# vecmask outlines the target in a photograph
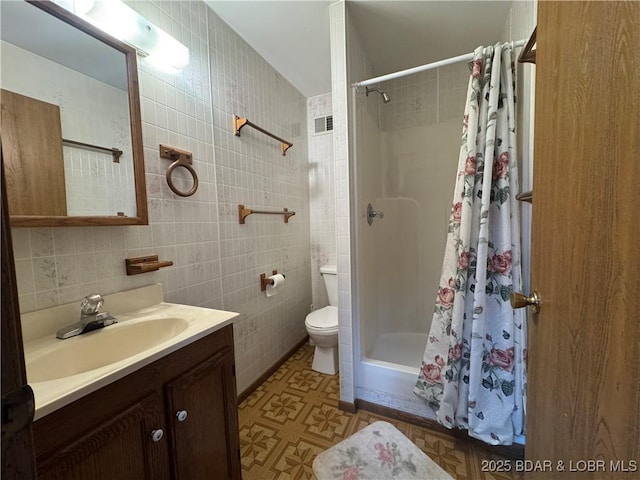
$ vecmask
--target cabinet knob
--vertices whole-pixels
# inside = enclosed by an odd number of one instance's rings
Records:
[[[181,410],[176,413],[176,417],[179,422],[184,422],[186,419],[188,415],[187,411],[185,410]]]
[[[161,429],[156,429],[151,432],[151,436],[153,441],[156,442],[160,441],[163,438],[164,434],[163,430]]]

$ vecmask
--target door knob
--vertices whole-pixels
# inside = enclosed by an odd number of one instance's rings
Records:
[[[527,306],[531,306],[531,311],[534,313],[539,313],[541,304],[541,299],[535,290],[531,295],[532,296],[527,296],[521,293],[517,292],[512,292],[510,296],[510,301],[512,308],[516,309],[518,308],[522,308]]]
[[[151,436],[153,441],[156,442],[158,442],[163,438],[164,434],[163,430],[161,429],[156,429],[151,432]]]

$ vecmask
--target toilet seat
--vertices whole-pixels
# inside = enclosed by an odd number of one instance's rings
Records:
[[[338,307],[334,306],[327,306],[323,308],[312,312],[305,318],[305,324],[308,330],[320,333],[338,332]]]

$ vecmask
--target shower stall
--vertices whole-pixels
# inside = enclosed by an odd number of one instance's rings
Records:
[[[356,371],[356,398],[433,418],[432,412],[412,391],[416,381],[430,327],[441,269],[461,137],[464,105],[469,75],[466,61],[378,84],[376,88],[351,88],[352,134],[352,151],[355,198],[353,207],[357,214],[352,223],[357,277],[357,326],[359,341],[353,343],[360,360]],[[367,214],[368,204],[376,214]]]

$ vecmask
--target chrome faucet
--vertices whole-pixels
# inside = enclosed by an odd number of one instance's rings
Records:
[[[65,339],[79,335],[117,323],[117,319],[107,312],[99,313],[99,310],[104,303],[103,297],[100,294],[94,293],[83,298],[81,302],[81,317],[79,321],[73,324],[63,328],[57,331],[56,337],[60,339]]]

